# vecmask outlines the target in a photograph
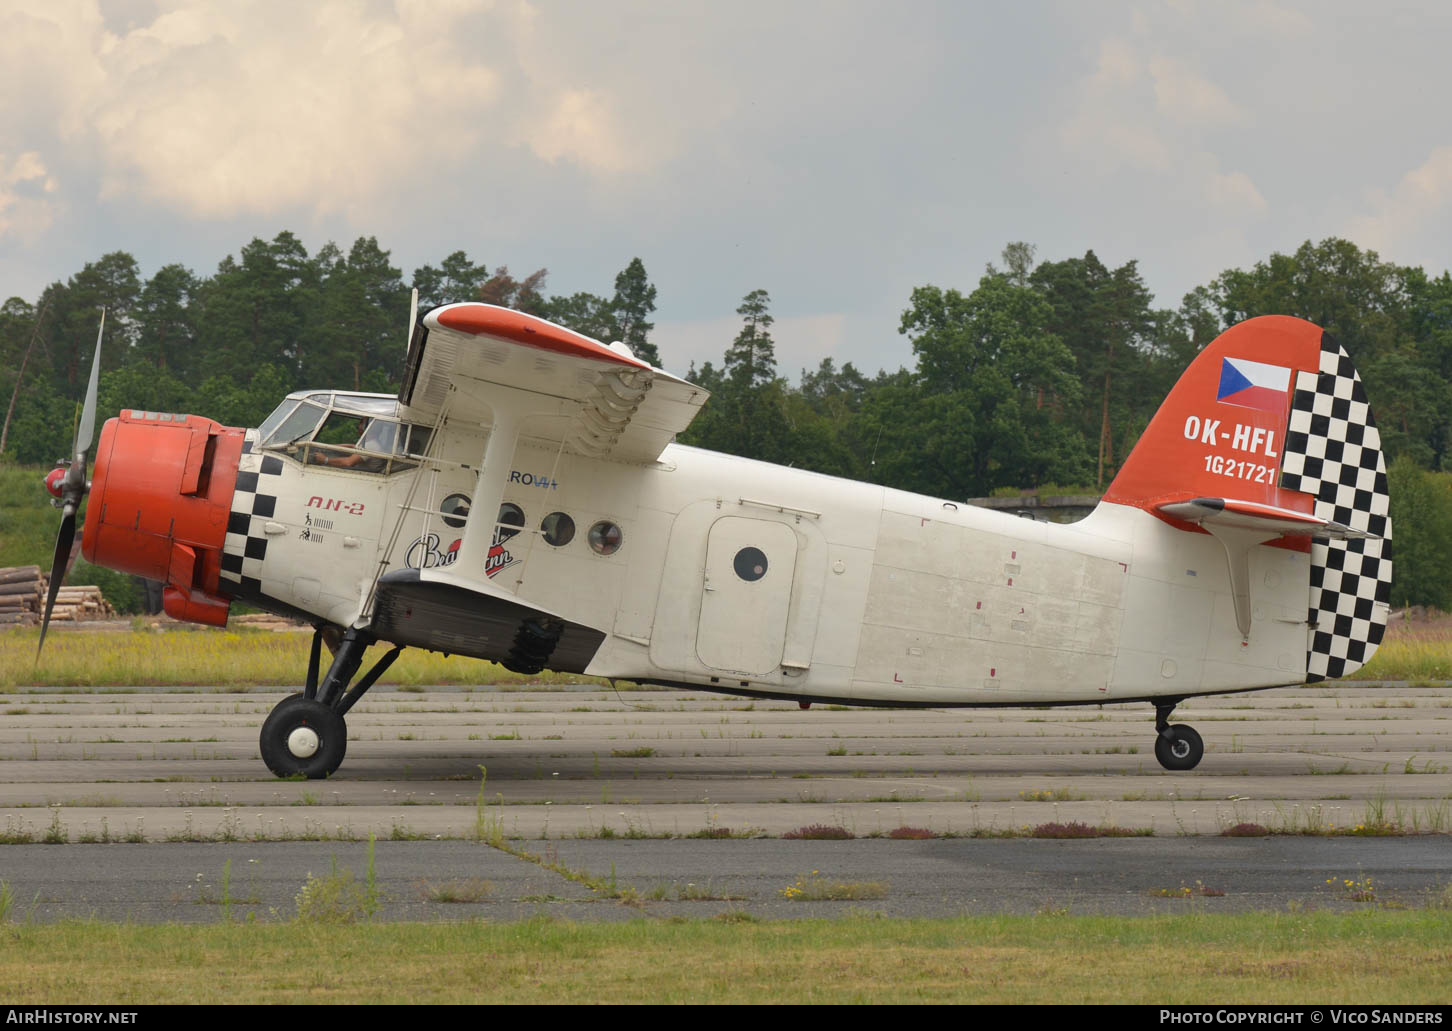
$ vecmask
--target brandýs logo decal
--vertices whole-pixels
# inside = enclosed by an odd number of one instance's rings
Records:
[[[497,524],[485,566],[485,576],[492,578],[503,569],[515,561],[510,551],[505,548],[505,543],[520,531],[511,527]]]
[[[455,539],[446,551],[440,550],[441,541],[438,534],[429,533],[414,540],[410,545],[405,558],[406,567],[416,569],[433,568],[451,565],[456,561],[461,543],[461,539]]]
[[[438,534],[430,533],[417,538],[411,543],[405,557],[405,565],[412,569],[435,568],[452,565],[457,559],[462,539],[455,539],[446,550],[441,549],[441,540]],[[502,526],[497,527],[486,559],[485,574],[491,578],[516,560],[511,552],[505,547],[505,543],[520,531],[512,528]]]

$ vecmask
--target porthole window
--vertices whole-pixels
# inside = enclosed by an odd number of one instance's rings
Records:
[[[462,494],[452,494],[445,498],[439,507],[445,524],[453,528],[460,528],[465,525],[470,509],[470,499]]]
[[[519,530],[525,525],[525,516],[521,508],[513,503],[505,502],[500,507],[497,522],[502,525],[495,528],[499,543],[505,541],[518,534]]]
[[[738,551],[733,561],[733,566],[736,573],[743,581],[753,582],[759,580],[765,575],[768,565],[766,556],[760,549],[753,547],[747,547]]]
[[[615,524],[608,521],[600,521],[593,525],[589,531],[588,536],[590,547],[598,554],[608,556],[619,550],[623,539],[621,529]]]
[[[543,518],[541,525],[541,533],[545,541],[553,547],[562,547],[567,544],[573,539],[575,532],[575,523],[569,515],[561,512],[554,512]]]

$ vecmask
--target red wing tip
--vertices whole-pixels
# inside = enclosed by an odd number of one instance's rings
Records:
[[[595,339],[529,314],[483,303],[463,302],[434,310],[426,319],[436,325],[451,330],[472,335],[489,335],[561,353],[638,368],[650,368],[648,363],[622,354]]]

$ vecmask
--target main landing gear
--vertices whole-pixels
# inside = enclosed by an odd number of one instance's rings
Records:
[[[1155,744],[1155,756],[1163,768],[1174,771],[1186,771],[1195,768],[1203,756],[1204,748],[1201,736],[1191,727],[1185,724],[1170,725],[1167,718],[1181,699],[1156,703],[1156,729],[1158,733]]]
[[[262,759],[273,773],[283,778],[300,774],[312,780],[329,776],[341,766],[346,750],[345,714],[395,661],[403,646],[392,647],[351,689],[347,687],[361,664],[364,652],[376,639],[369,632],[351,628],[343,634],[327,674],[319,684],[319,673],[323,628],[316,629],[313,639],[305,692],[292,695],[275,706],[262,726],[259,743]]]

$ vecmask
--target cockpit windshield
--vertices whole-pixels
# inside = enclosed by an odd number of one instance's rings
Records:
[[[289,397],[263,423],[258,432],[260,446],[278,450],[306,464],[325,465],[341,469],[388,474],[413,468],[417,465],[402,456],[422,453],[427,447],[429,430],[398,423],[398,402],[395,397],[337,392],[319,392]]]
[[[296,404],[296,408],[282,418],[271,432],[267,432],[267,427],[291,402],[285,402],[263,425],[259,430],[259,440],[262,446],[281,446],[310,436],[322,420],[326,410],[307,401]]]

